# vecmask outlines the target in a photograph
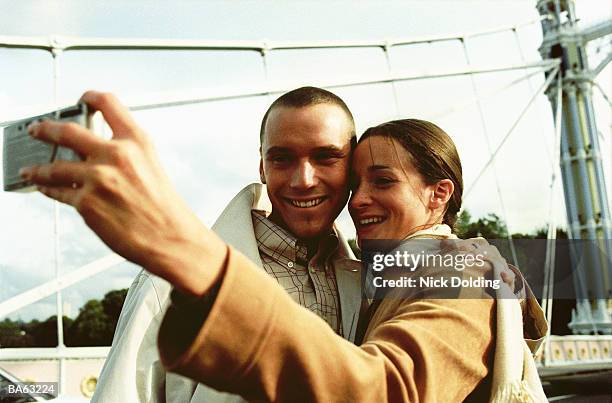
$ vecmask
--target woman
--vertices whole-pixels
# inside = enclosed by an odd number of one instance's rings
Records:
[[[456,238],[451,232],[460,209],[463,187],[461,162],[454,144],[448,135],[435,124],[422,120],[404,119],[385,123],[367,130],[360,139],[353,158],[353,192],[349,204],[349,211],[355,224],[359,244],[363,247],[364,240],[405,240],[389,254],[399,251],[413,251],[426,249],[431,257],[440,252],[439,241],[434,240],[422,241],[428,238],[441,239]],[[445,374],[464,379],[466,386],[476,386],[469,396],[447,396],[453,400],[457,398],[479,401],[487,400],[500,401],[532,401],[545,400],[533,361],[518,329],[521,323],[519,302],[511,298],[501,299],[503,287],[497,290],[497,307],[488,298],[486,288],[469,291],[469,300],[435,300],[449,296],[449,288],[428,287],[425,299],[423,290],[399,293],[402,298],[393,298],[394,289],[382,300],[375,301],[369,311],[369,325],[364,340],[366,344],[378,331],[373,324],[396,320],[403,304],[421,305],[421,311],[432,317],[431,327],[448,334],[432,334],[428,341],[428,355],[422,357],[426,371],[424,384],[433,386],[432,379],[442,380]],[[434,361],[447,362],[458,351],[445,337],[464,337],[476,350],[482,352],[482,367],[466,365],[465,370],[450,374]],[[481,316],[446,323],[449,318],[457,319],[471,310]],[[478,271],[472,268],[460,271],[463,279],[478,276]],[[438,278],[448,278],[449,272],[438,272]],[[446,308],[456,310],[455,315],[445,315]],[[414,278],[418,270],[403,271]],[[438,343],[440,348],[431,350],[431,344]],[[423,273],[431,274],[436,271],[431,268]],[[391,277],[398,279],[397,270]],[[438,385],[443,388],[446,380]],[[507,360],[509,354],[516,355]]]

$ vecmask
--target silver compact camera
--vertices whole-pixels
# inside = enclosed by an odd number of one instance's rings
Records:
[[[3,145],[3,183],[5,191],[12,191],[25,192],[34,191],[35,187],[31,182],[23,180],[19,174],[20,168],[36,165],[51,163],[57,160],[78,161],[82,159],[77,153],[70,149],[41,141],[33,138],[28,133],[27,128],[31,123],[46,120],[56,120],[66,122],[73,122],[93,130],[93,115],[84,102],[79,104],[45,114],[28,118],[15,122],[4,128]]]

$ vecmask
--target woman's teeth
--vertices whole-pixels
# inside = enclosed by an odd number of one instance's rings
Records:
[[[373,218],[368,218],[360,220],[359,223],[361,225],[366,225],[368,224],[382,222],[384,218],[380,217],[371,217]]]

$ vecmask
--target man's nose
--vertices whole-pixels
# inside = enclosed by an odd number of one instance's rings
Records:
[[[306,161],[299,164],[293,174],[291,182],[291,187],[301,189],[308,188],[312,187],[316,185],[316,170],[311,163]]]

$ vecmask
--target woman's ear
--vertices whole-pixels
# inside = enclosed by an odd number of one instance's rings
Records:
[[[259,171],[260,177],[260,181],[264,184],[266,184],[265,172],[264,171],[263,165],[263,161],[264,160],[260,159]]]
[[[454,191],[454,186],[453,182],[449,179],[444,179],[439,181],[433,185],[433,190],[431,194],[430,204],[430,208],[435,210],[446,205],[450,199]]]

